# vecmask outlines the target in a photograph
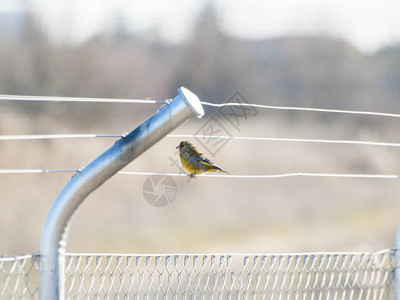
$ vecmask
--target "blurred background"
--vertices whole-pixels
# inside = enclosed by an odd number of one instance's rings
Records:
[[[184,86],[196,93],[203,101],[224,103],[238,92],[249,102],[269,105],[311,107],[400,113],[400,3],[396,1],[277,1],[229,1],[223,0],[197,1],[98,1],[0,0],[0,94],[85,97],[151,99],[163,100],[175,96],[177,87]],[[367,179],[304,177],[268,179],[199,178],[190,182],[185,178],[176,176],[177,196],[171,204],[162,208],[153,207],[145,201],[142,191],[146,176],[116,175],[89,197],[74,216],[66,251],[91,252],[155,253],[186,252],[231,252],[370,251],[393,247],[396,228],[400,218],[399,183],[392,179]],[[399,148],[393,147],[229,140],[216,154],[199,147],[217,165],[233,174],[249,175],[300,172],[331,173],[399,174]],[[397,118],[259,109],[236,128],[220,118],[219,109],[207,108],[204,119],[189,121],[173,133],[195,134],[214,116],[233,136],[358,140],[400,142]],[[157,109],[159,105],[143,104],[16,102],[0,101],[0,135],[70,133],[118,134],[132,130]],[[38,252],[42,226],[51,205],[72,174],[1,174],[0,253],[11,255]],[[22,141],[0,141],[0,169],[74,169],[84,166],[113,144],[113,138]],[[175,148],[181,140],[177,138],[165,138],[127,167],[129,171],[160,172],[179,172],[169,158],[176,156]]]

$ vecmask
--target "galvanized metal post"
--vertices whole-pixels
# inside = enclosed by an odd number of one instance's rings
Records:
[[[204,114],[203,108],[197,96],[185,88],[179,88],[177,97],[163,105],[156,113],[127,135],[116,141],[114,145],[93,161],[81,171],[73,176],[60,193],[51,208],[46,220],[42,233],[40,249],[39,292],[41,300],[58,299],[64,299],[64,281],[65,263],[64,256],[69,224],[74,213],[87,196],[112,176],[185,121],[194,117],[201,118]]]
[[[399,223],[396,236],[395,251],[395,263],[394,278],[395,294],[395,298],[396,300],[400,300],[400,223]]]

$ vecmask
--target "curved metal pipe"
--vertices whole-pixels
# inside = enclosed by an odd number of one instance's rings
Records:
[[[127,135],[118,140],[106,151],[89,164],[81,171],[73,176],[57,197],[50,210],[43,228],[40,247],[39,288],[40,300],[64,299],[64,289],[65,263],[64,256],[69,224],[74,213],[87,196],[116,173],[185,121],[194,117],[201,118],[204,114],[204,110],[197,96],[182,86],[178,91],[178,96],[171,101],[167,101],[156,113]]]

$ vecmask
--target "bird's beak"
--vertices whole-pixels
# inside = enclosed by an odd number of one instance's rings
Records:
[[[181,148],[180,147],[179,144],[176,148],[177,149]]]

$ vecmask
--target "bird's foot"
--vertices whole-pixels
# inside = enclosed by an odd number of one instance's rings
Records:
[[[197,178],[197,175],[195,173],[192,173],[188,175],[190,178],[195,178],[193,179]]]

